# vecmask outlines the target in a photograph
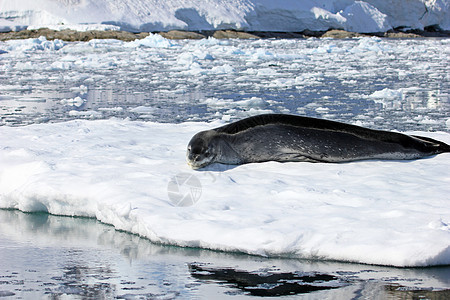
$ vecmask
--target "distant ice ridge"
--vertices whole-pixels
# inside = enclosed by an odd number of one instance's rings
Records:
[[[42,26],[59,29],[72,28],[79,30],[95,29],[106,30],[153,31],[176,29],[195,30],[234,29],[253,31],[301,31],[306,29],[315,30],[326,30],[330,28],[336,28],[359,32],[381,32],[400,26],[421,29],[430,25],[438,25],[443,29],[450,30],[450,0],[400,0],[396,1],[378,0],[355,1],[351,0],[310,0],[306,1],[286,0],[219,0],[203,1],[200,6],[197,0],[169,0],[165,1],[145,0],[88,0],[60,1],[44,0],[40,1],[28,0],[0,1],[0,31],[18,30],[26,26],[37,28]]]
[[[285,256],[312,259],[323,259],[398,266],[426,266],[450,263],[450,207],[448,203],[450,192],[449,180],[450,154],[442,154],[431,158],[412,161],[367,161],[339,164],[311,163],[283,163],[271,162],[230,167],[215,165],[206,170],[194,171],[187,166],[185,159],[186,144],[197,131],[222,125],[222,121],[173,124],[164,124],[111,119],[91,121],[81,120],[16,127],[0,127],[1,144],[0,151],[0,208],[17,209],[30,212],[41,211],[60,215],[93,217],[118,229],[138,234],[158,243],[247,253],[266,256]],[[450,133],[414,132],[450,143]],[[191,195],[193,206],[175,206],[174,197]]]
[[[62,24],[38,24],[34,25],[30,25],[25,29],[32,30],[36,30],[42,28],[47,28],[53,30],[57,30],[57,31],[69,29],[79,31],[81,32],[94,30],[103,31],[116,31],[121,29],[120,26],[104,24],[66,24],[68,25]]]

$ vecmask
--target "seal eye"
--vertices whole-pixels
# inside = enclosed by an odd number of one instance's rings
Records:
[[[206,151],[205,149],[204,155],[205,157],[209,157],[210,156],[210,152],[208,148]]]
[[[189,150],[189,152],[190,150],[192,154],[200,154],[202,153],[202,149],[199,147],[194,146],[194,147]]]

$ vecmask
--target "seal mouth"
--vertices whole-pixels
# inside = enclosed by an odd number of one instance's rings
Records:
[[[199,155],[195,155],[191,154],[189,150],[188,150],[186,154],[186,160],[188,165],[193,169],[198,169],[202,167],[203,165],[202,163],[198,161],[198,159]]]
[[[195,170],[198,169],[202,168],[202,166],[198,165],[195,164],[188,160],[187,163],[191,168]]]
[[[188,152],[187,155],[186,160],[187,158],[187,164],[193,169],[199,169],[204,167],[212,163],[213,161],[213,157],[211,156],[205,157],[202,155],[200,155],[192,154]]]
[[[193,169],[199,169],[204,167],[210,164],[210,161],[204,161],[206,160],[198,161],[191,159],[187,159],[187,164]]]

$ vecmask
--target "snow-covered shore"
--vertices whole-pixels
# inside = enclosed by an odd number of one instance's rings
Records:
[[[58,1],[44,0],[40,1],[26,0],[7,1],[3,0],[0,4],[0,31],[6,31],[47,27],[52,29],[99,30],[124,30],[138,32],[145,32],[165,31],[174,29],[189,30],[209,30],[232,29],[247,31],[274,31],[297,32],[305,30],[325,30],[333,28],[356,32],[384,32],[393,28],[402,27],[417,29],[423,29],[427,26],[436,25],[445,30],[450,30],[450,0],[401,0],[397,1],[377,0],[356,1],[352,0],[312,0],[306,1],[284,0],[279,1],[259,0],[215,0],[205,1],[200,5],[194,0],[169,0],[164,2],[152,0],[112,0]]]

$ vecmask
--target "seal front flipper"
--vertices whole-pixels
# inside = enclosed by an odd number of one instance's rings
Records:
[[[283,153],[281,154],[276,156],[269,160],[271,160],[283,162],[306,162],[315,163],[326,162],[325,160],[321,160],[316,158],[314,158],[297,153]]]

